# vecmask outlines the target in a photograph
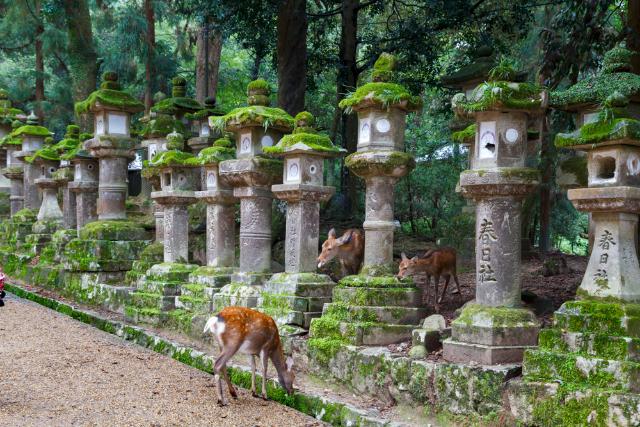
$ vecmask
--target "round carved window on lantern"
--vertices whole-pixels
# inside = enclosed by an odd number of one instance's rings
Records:
[[[56,171],[55,167],[50,167],[49,169],[49,173],[51,174]]]
[[[94,165],[93,164],[89,164],[87,168],[88,168],[89,171],[92,171],[94,169]]]
[[[288,177],[290,180],[297,179],[299,176],[299,169],[298,164],[294,163],[292,163],[289,168],[288,173]]]
[[[262,147],[269,147],[273,146],[273,143],[274,141],[272,137],[268,135],[264,135],[261,139],[261,143]]]
[[[317,169],[316,165],[311,165],[309,169],[310,174],[314,175],[317,171]]]
[[[519,135],[519,131],[513,128],[509,128],[505,133],[505,138],[507,142],[512,144],[516,142],[517,142]]]
[[[390,129],[391,125],[389,121],[389,120],[383,118],[383,119],[378,120],[376,123],[376,128],[378,132],[383,133],[387,133]]]

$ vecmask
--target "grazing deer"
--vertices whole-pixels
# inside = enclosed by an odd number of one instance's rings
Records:
[[[214,364],[214,372],[216,376],[219,397],[218,404],[225,407],[228,403],[222,388],[222,378],[223,376],[233,399],[237,398],[237,394],[228,376],[226,363],[239,351],[251,356],[252,382],[251,391],[253,396],[257,397],[255,381],[256,366],[255,357],[259,355],[262,363],[262,398],[267,401],[267,392],[266,388],[268,361],[271,360],[277,371],[279,382],[289,395],[293,393],[294,374],[292,370],[293,362],[292,357],[285,358],[276,323],[270,316],[248,308],[232,306],[225,308],[216,315],[212,316],[207,322],[204,329],[204,333],[210,332],[215,336],[222,352]]]
[[[435,294],[437,303],[441,303],[443,299],[449,284],[450,278],[453,277],[456,285],[456,290],[451,293],[456,294],[460,294],[460,289],[456,271],[456,251],[452,248],[441,248],[434,250],[430,250],[420,257],[416,256],[410,259],[402,252],[398,276],[398,278],[411,277],[421,273],[426,274],[428,287],[430,284],[431,275],[435,277]],[[445,276],[445,284],[442,295],[438,298],[438,287],[440,276]]]
[[[321,268],[334,258],[338,256],[341,266],[343,276],[358,274],[364,257],[364,236],[361,230],[357,229],[347,229],[340,238],[336,238],[336,230],[333,228],[329,231],[327,240],[322,245],[322,250],[317,259],[318,263],[318,268]]]

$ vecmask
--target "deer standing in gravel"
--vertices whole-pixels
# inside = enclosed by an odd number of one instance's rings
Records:
[[[268,364],[270,358],[276,369],[280,385],[285,389],[288,394],[293,394],[294,374],[292,370],[293,362],[292,357],[285,358],[277,326],[274,320],[270,316],[248,308],[232,306],[225,308],[216,315],[212,316],[207,322],[204,329],[205,334],[209,332],[214,335],[221,349],[221,353],[214,365],[214,369],[219,397],[218,402],[219,406],[226,406],[228,403],[222,388],[222,378],[223,376],[233,399],[237,398],[237,393],[229,378],[227,371],[227,362],[239,351],[249,355],[251,360],[252,378],[251,392],[253,396],[257,397],[255,381],[256,366],[255,357],[259,356],[262,363],[262,398],[267,401],[267,392],[266,387]]]
[[[341,237],[337,238],[335,229],[333,228],[329,231],[327,240],[323,243],[321,252],[317,259],[318,263],[318,268],[321,268],[334,258],[338,256],[341,266],[343,276],[358,274],[363,261],[364,253],[364,236],[361,229],[349,229],[345,231]]]
[[[435,279],[435,294],[437,304],[441,303],[447,290],[451,277],[453,277],[457,288],[451,293],[456,294],[461,293],[456,271],[456,253],[455,249],[446,247],[428,251],[420,257],[416,256],[409,259],[404,252],[401,255],[398,278],[412,277],[422,273],[426,275],[426,283],[428,288],[432,275]],[[445,276],[445,285],[441,296],[438,299],[438,288],[440,276]]]

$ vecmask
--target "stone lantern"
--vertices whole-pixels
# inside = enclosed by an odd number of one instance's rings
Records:
[[[310,332],[312,338],[330,338],[335,329],[327,326],[338,323],[342,341],[354,345],[386,345],[409,338],[412,330],[427,314],[427,310],[420,307],[421,291],[409,280],[396,279],[393,261],[393,238],[396,225],[394,218],[394,188],[399,179],[411,171],[415,165],[413,157],[404,151],[404,135],[407,113],[419,109],[422,103],[420,98],[413,96],[402,86],[391,82],[396,58],[384,52],[375,63],[371,82],[360,87],[340,103],[340,107],[349,112],[357,112],[359,126],[357,151],[346,158],[345,164],[352,172],[366,181],[366,205],[364,225],[365,237],[364,263],[360,275],[344,277],[333,290],[333,302],[324,306],[322,318],[313,320]],[[359,300],[354,297],[361,293]]]
[[[295,118],[296,123],[293,133],[282,138],[276,146],[262,148],[269,154],[284,158],[283,184],[273,185],[272,190],[276,198],[287,202],[285,249],[285,272],[273,275],[266,284],[258,305],[259,309],[272,316],[280,324],[294,325],[308,329],[312,318],[320,316],[323,305],[331,301],[333,283],[327,275],[316,274],[319,240],[320,202],[327,202],[336,191],[333,187],[323,186],[324,168],[324,160],[342,155],[344,150],[335,146],[327,136],[317,133],[314,128],[314,118],[309,112],[301,112]]]
[[[12,136],[20,138],[22,142],[21,150],[14,154],[16,158],[24,163],[23,188],[23,200],[24,208],[30,209],[36,212],[40,209],[41,197],[35,184],[35,180],[40,177],[40,172],[36,166],[25,162],[25,158],[33,155],[38,150],[43,147],[45,138],[50,137],[51,133],[47,128],[38,125],[38,119],[32,112],[27,119],[27,124],[18,128],[11,133]]]
[[[11,217],[24,208],[24,185],[23,181],[24,173],[24,165],[21,159],[16,157],[16,153],[21,151],[22,141],[21,137],[14,137],[7,133],[0,141],[4,150],[6,150],[6,168],[2,169],[3,176],[10,180],[10,205]],[[12,124],[12,129],[15,130],[22,126],[23,123],[15,119]]]
[[[577,300],[564,302],[554,314],[553,326],[540,331],[539,348],[526,350],[523,364],[523,381],[512,383],[509,396],[528,403],[518,413],[518,418],[529,425],[543,425],[545,420],[574,419],[576,424],[603,425],[635,425],[640,403],[640,377],[638,369],[638,338],[640,334],[638,311],[640,300],[640,268],[636,250],[638,219],[640,212],[640,121],[639,113],[640,76],[630,72],[632,53],[624,48],[616,48],[606,54],[600,73],[564,90],[552,93],[550,98],[553,103],[578,114],[577,122],[580,126],[573,132],[556,134],[555,147],[585,151],[587,160],[587,188],[576,188],[568,190],[568,197],[578,210],[591,213],[594,230],[594,244],[582,282],[576,293]],[[593,402],[604,402],[600,409],[595,410]],[[598,111],[594,119],[590,111]]]
[[[293,126],[293,118],[280,108],[269,107],[270,86],[263,80],[257,80],[248,84],[248,102],[249,106],[235,109],[224,116],[210,118],[211,128],[235,133],[237,159],[224,161],[219,164],[219,172],[234,189],[234,196],[240,200],[240,250],[239,271],[232,279],[247,285],[260,285],[270,277],[271,267],[271,228],[272,198],[271,185],[280,181],[282,176],[282,161],[262,157],[262,148],[273,146],[284,134],[290,132]],[[216,297],[220,307],[231,304],[255,306],[260,290],[253,286],[237,287],[234,282],[224,288]]]
[[[512,82],[517,73],[509,67],[501,67],[499,72],[493,73],[489,81],[478,86],[469,99],[459,103],[456,107],[474,115],[476,122],[473,169],[462,172],[460,180],[462,195],[476,201],[476,297],[473,304],[467,304],[459,317],[452,324],[452,337],[444,342],[444,356],[448,361],[486,364],[515,363],[521,361],[524,350],[537,344],[538,323],[533,313],[521,307],[520,270],[521,254],[521,201],[537,187],[538,170],[525,168],[528,124],[540,111],[542,100],[541,89],[532,84]]]
[[[87,224],[97,220],[97,205],[99,174],[98,160],[85,150],[81,149],[66,154],[62,156],[72,163],[74,173],[72,181],[68,183],[68,187],[71,192],[75,194],[76,200],[76,216],[77,230],[79,231]]]
[[[194,155],[198,155],[202,149],[212,146],[213,142],[222,137],[222,132],[212,130],[209,123],[209,117],[217,117],[222,116],[225,114],[223,110],[217,107],[215,98],[206,98],[204,108],[194,113],[186,114],[186,118],[191,120],[192,128],[198,136],[193,137],[188,140],[187,143]]]
[[[36,151],[33,156],[29,156],[25,159],[27,163],[35,167],[40,172],[40,176],[33,182],[42,194],[42,201],[37,216],[37,220],[32,227],[33,233],[26,238],[26,243],[30,246],[32,255],[38,255],[45,244],[51,241],[51,237],[55,232],[63,227],[63,214],[58,203],[57,196],[59,187],[61,183],[54,179],[54,173],[59,169],[60,157],[56,150],[50,144]]]
[[[76,229],[77,225],[77,215],[76,194],[70,189],[69,184],[74,178],[74,168],[70,159],[64,156],[69,153],[74,153],[79,150],[80,142],[80,128],[76,125],[68,125],[66,134],[64,138],[52,147],[60,156],[60,165],[53,178],[58,181],[62,190],[62,195],[64,226],[65,229]]]
[[[12,124],[17,118],[25,118],[24,114],[21,110],[14,108],[6,90],[0,88],[0,165],[6,165],[7,169],[11,167],[9,164],[10,160],[9,155],[9,148],[10,144],[3,144],[2,141],[6,136],[10,139],[9,134],[13,131]],[[0,192],[5,191],[11,193],[11,178],[5,175],[0,178]],[[20,207],[16,210],[11,210],[12,215],[23,207]]]
[[[146,230],[138,224],[127,220],[125,205],[128,188],[127,182],[128,162],[135,157],[134,150],[137,141],[130,137],[130,129],[131,115],[144,109],[142,103],[120,90],[117,74],[106,71],[99,89],[91,94],[87,99],[76,104],[75,109],[78,114],[92,113],[94,117],[95,135],[83,143],[83,149],[98,161],[98,194],[97,207],[98,221],[86,223],[79,231],[79,238],[71,240],[66,246],[63,261],[66,270],[96,273],[108,272],[109,281],[117,281],[122,280],[126,271],[130,270],[133,262],[148,243]],[[86,172],[91,176],[94,172],[83,168],[82,163],[76,163],[76,173]],[[76,175],[73,182],[91,182],[84,179]],[[78,222],[84,222],[78,215]]]

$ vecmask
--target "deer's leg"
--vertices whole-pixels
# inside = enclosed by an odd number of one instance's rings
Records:
[[[449,284],[450,278],[451,276],[447,274],[446,276],[445,274],[445,285],[441,295],[438,301],[438,303],[441,303],[444,298]]]
[[[441,275],[438,274],[434,275],[435,284],[434,286],[435,294],[435,299],[434,297],[436,307],[439,302],[439,295],[438,288],[439,284],[440,276]]]
[[[226,363],[231,359],[231,357],[235,354],[239,347],[239,345],[234,348],[227,347],[226,350],[222,354],[216,361],[214,365],[214,371],[219,377],[222,376],[227,384],[230,393],[233,398],[237,398],[237,394],[235,389],[228,376]],[[220,380],[219,381],[221,401],[220,404],[224,406],[228,404],[227,403],[222,390]]]
[[[268,363],[269,359],[267,355],[266,351],[263,350],[260,354],[261,359],[262,363],[262,396],[264,400],[267,400],[267,392],[266,383],[267,379]]]
[[[256,370],[256,366],[255,355],[250,355],[251,365],[252,374],[251,381],[251,390],[252,396],[257,397],[255,379]]]
[[[218,394],[218,402],[217,402],[219,406],[225,406],[229,403],[226,400],[222,386],[222,378],[220,374],[216,373],[214,379],[216,386]]]
[[[455,294],[460,294],[461,292],[459,282],[457,276],[457,275],[454,271],[453,276],[456,287],[456,290],[451,293]]]

